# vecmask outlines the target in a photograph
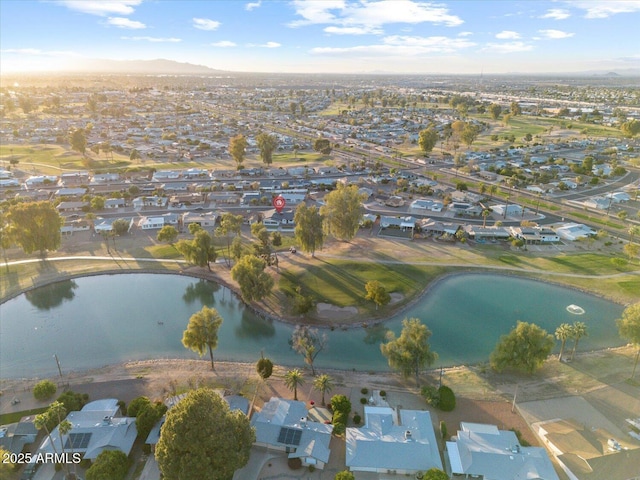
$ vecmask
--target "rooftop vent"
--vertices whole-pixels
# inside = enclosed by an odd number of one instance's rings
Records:
[[[406,430],[404,436],[406,441],[412,441],[412,432],[410,430]]]

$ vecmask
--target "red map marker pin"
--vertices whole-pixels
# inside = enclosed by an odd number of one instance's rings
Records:
[[[277,212],[280,213],[282,212],[286,205],[286,201],[280,194],[273,199],[272,203]]]

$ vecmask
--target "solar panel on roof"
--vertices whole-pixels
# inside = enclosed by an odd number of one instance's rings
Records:
[[[92,433],[88,432],[84,433],[70,433],[65,444],[65,448],[78,449],[86,449],[90,441]]]
[[[285,427],[282,427],[279,432],[278,443],[289,445],[293,445],[298,446],[300,443],[301,438],[302,430]]]

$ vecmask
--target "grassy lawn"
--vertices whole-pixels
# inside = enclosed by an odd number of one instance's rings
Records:
[[[21,418],[27,416],[36,415],[44,412],[48,409],[48,405],[47,407],[43,407],[34,409],[17,412],[13,412],[0,415],[0,425],[5,425],[19,422]]]
[[[391,265],[343,260],[322,260],[316,259],[314,263],[310,263],[302,267],[282,270],[279,285],[280,290],[288,294],[294,294],[299,286],[305,295],[311,295],[319,302],[325,302],[340,306],[371,306],[364,299],[365,293],[365,284],[372,279],[376,279],[390,292],[402,293],[406,298],[414,295],[421,291],[429,281],[443,273],[444,269],[439,267],[430,267],[407,265],[403,264]]]

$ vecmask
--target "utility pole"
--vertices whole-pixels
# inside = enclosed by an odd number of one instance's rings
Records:
[[[63,374],[62,373],[60,363],[57,354],[54,354],[54,357],[56,361],[57,366],[61,379],[63,378]]]
[[[511,412],[514,413],[515,409],[516,399],[518,388],[518,384],[516,384],[516,388],[515,390],[513,399]]]

